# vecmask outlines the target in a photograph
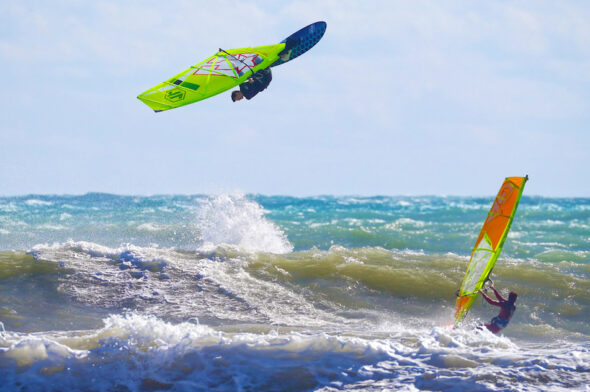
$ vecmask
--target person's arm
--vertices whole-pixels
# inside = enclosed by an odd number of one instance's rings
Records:
[[[265,77],[266,69],[264,70],[260,70],[253,74],[251,77],[256,84],[262,85],[264,81]]]
[[[481,290],[478,291],[488,303],[494,306],[500,306],[500,302],[494,300],[490,298]]]
[[[272,79],[272,74],[270,68],[267,68],[260,70],[253,74],[252,77],[255,83],[262,89],[266,88]]]
[[[493,291],[495,295],[498,300],[498,301],[502,302],[506,302],[507,300],[501,296],[501,294],[497,291],[493,285],[490,285],[490,287]]]

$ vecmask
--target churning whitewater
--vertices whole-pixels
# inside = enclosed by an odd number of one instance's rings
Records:
[[[451,330],[455,299],[477,234],[494,198],[446,197],[296,197],[228,194],[217,195],[132,197],[89,193],[82,196],[28,196],[0,198],[0,390],[191,391],[380,391],[384,390],[509,391],[587,391],[590,376],[590,199],[558,199],[523,197],[506,244],[492,275],[500,291],[516,290],[519,295],[516,313],[508,327],[498,336],[475,327],[497,315],[497,309],[477,300],[462,328]]]

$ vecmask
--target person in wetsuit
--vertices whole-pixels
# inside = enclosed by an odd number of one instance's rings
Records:
[[[253,74],[248,80],[238,86],[241,89],[233,91],[231,95],[232,101],[238,101],[245,97],[248,101],[260,92],[267,88],[272,80],[272,74],[270,68],[266,68],[258,71]]]
[[[489,285],[498,300],[496,301],[487,296],[483,291],[479,290],[479,292],[488,303],[494,306],[497,306],[501,308],[498,316],[494,317],[489,324],[483,324],[487,329],[493,333],[496,334],[506,327],[511,319],[516,308],[514,304],[517,298],[517,293],[513,291],[510,292],[508,299],[503,298],[499,292],[494,288],[493,283]]]
[[[251,99],[260,92],[266,89],[272,80],[272,74],[270,68],[266,68],[256,72],[244,83],[240,84],[239,89],[232,92],[231,97],[233,102],[241,100],[242,98]],[[278,54],[281,61],[285,62],[289,60],[294,47],[300,43],[301,39],[299,38],[292,38],[290,37],[286,40],[284,49]]]

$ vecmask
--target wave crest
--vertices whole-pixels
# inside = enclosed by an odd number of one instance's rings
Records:
[[[208,199],[201,208],[199,215],[199,227],[201,234],[202,244],[199,250],[208,252],[222,245],[232,245],[248,252],[263,252],[281,254],[292,252],[293,247],[282,230],[277,226],[265,218],[262,206],[240,194],[234,195],[223,194]]]

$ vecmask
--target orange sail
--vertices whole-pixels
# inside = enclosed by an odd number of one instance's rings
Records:
[[[528,176],[523,177],[509,177],[505,179],[486,219],[473,249],[469,263],[456,301],[455,326],[465,317],[478,295],[478,291],[483,287],[491,272],[501,251],[509,231]]]

